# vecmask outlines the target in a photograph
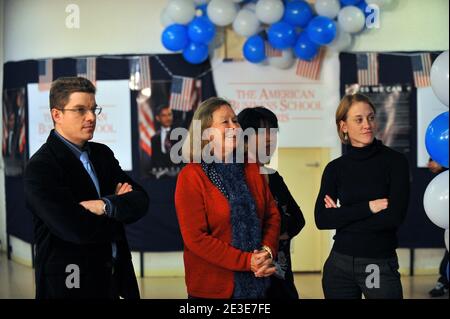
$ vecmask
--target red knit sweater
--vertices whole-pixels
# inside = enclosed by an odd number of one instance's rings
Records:
[[[230,207],[227,199],[205,174],[200,164],[191,163],[182,169],[178,177],[175,195],[175,204],[179,223],[184,243],[184,252],[185,278],[188,294],[195,297],[208,298],[231,298],[234,287],[234,271],[250,271],[251,253],[242,251],[231,246],[232,238],[232,228],[230,222]],[[262,239],[262,244],[270,247],[273,253],[277,251],[280,223],[280,215],[264,178],[259,172],[258,164],[246,164],[245,171],[247,184],[256,204],[257,212],[261,222],[263,232]]]

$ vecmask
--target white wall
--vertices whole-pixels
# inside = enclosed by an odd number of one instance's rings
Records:
[[[50,57],[61,57],[91,55],[137,53],[161,53],[166,52],[161,44],[160,37],[162,29],[160,22],[160,13],[166,4],[167,0],[54,0],[5,0],[5,61],[14,61]],[[449,18],[448,14],[449,4],[448,0],[394,0],[395,6],[381,13],[381,29],[373,29],[355,37],[354,51],[397,51],[442,50],[449,49]],[[65,26],[66,6],[72,3],[80,7],[80,29],[69,29]]]
[[[376,29],[366,30],[361,36],[356,36],[352,51],[427,51],[448,50],[449,46],[449,0],[393,0],[394,5],[389,9],[382,12],[380,19],[380,28]]]
[[[136,53],[157,53],[166,52],[161,44],[160,37],[162,30],[160,23],[160,13],[165,5],[166,0],[67,0],[6,0],[5,13],[6,32],[5,37],[5,53],[6,61],[14,61],[50,57],[60,57],[92,55]],[[66,27],[65,21],[68,14],[65,11],[67,4],[78,4],[80,11],[80,29],[70,29]]]

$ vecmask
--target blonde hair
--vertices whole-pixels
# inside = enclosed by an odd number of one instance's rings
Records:
[[[343,144],[347,144],[349,142],[345,138],[344,132],[342,132],[340,122],[342,121],[346,121],[348,112],[353,104],[358,102],[362,102],[368,104],[373,110],[376,114],[376,109],[374,105],[370,99],[365,95],[358,93],[354,94],[348,94],[343,97],[340,102],[336,111],[335,119],[336,121],[337,131],[340,139]]]
[[[195,156],[201,156],[202,149],[210,142],[207,140],[203,140],[202,137],[205,130],[212,126],[213,118],[213,113],[221,107],[225,105],[231,108],[231,104],[226,100],[222,98],[218,97],[211,97],[200,104],[194,113],[189,129],[188,136],[185,141],[182,148],[183,157],[190,162],[194,161],[194,159],[197,161],[201,158],[194,158],[194,154]],[[197,124],[199,120],[201,124],[200,129],[200,136],[195,137],[201,139],[200,149],[198,149],[198,145],[194,144],[194,126],[197,121]]]

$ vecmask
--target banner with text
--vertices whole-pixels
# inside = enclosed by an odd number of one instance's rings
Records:
[[[123,170],[132,171],[131,125],[130,90],[129,92],[128,80],[114,80],[109,81],[96,81],[97,88],[96,101],[99,107],[102,107],[102,112],[97,117],[96,128],[93,141],[105,144],[112,149]],[[29,129],[29,151],[30,157],[35,153],[46,140],[50,131],[53,127],[52,119],[50,114],[49,105],[49,91],[40,91],[37,83],[28,84],[28,97],[29,115],[28,119]]]
[[[339,62],[338,55],[330,52],[325,56],[320,80],[314,81],[296,75],[295,65],[287,70],[277,69],[269,65],[256,65],[246,62],[231,62],[223,63],[214,69],[213,75],[218,96],[225,98],[231,102],[236,113],[247,107],[264,106],[273,111],[278,117],[280,130],[279,139],[279,147],[334,147],[337,136],[335,125],[335,112],[340,100],[339,85]]]

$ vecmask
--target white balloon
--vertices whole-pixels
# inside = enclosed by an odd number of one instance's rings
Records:
[[[254,11],[244,8],[239,11],[239,12],[233,22],[233,28],[236,33],[242,36],[248,37],[256,34],[259,30],[261,24],[256,15]]]
[[[339,25],[340,24],[337,24],[336,33],[336,35],[333,41],[329,44],[326,46],[331,50],[336,52],[340,52],[350,47],[352,43],[352,35],[347,32],[343,31]]]
[[[365,16],[361,9],[357,7],[353,6],[346,6],[339,11],[338,18],[338,22],[343,31],[350,33],[356,33],[360,31],[364,28],[365,22]]]
[[[207,14],[210,20],[215,24],[219,26],[225,26],[231,24],[234,20],[238,12],[238,5],[231,1],[225,0],[212,0],[208,5],[207,10]]]
[[[314,7],[317,13],[317,15],[328,17],[328,18],[333,19],[337,16],[340,10],[341,6],[339,0],[316,0]]]
[[[442,228],[447,229],[449,228],[449,172],[448,170],[441,173],[434,178],[429,184],[426,189],[423,200],[424,204],[424,208],[426,213],[428,217],[433,223]]]
[[[282,54],[280,57],[268,57],[268,61],[270,65],[275,67],[279,69],[287,69],[291,67],[295,63],[295,59],[293,51],[291,48],[282,51],[281,50]]]
[[[194,3],[192,1],[180,0],[173,0],[168,3],[167,9],[167,13],[172,20],[177,23],[182,24],[186,24],[190,22],[194,17],[196,12]]]
[[[259,0],[256,5],[256,14],[259,20],[266,24],[272,24],[279,21],[283,17],[284,11],[284,3],[280,0]]]
[[[445,245],[448,252],[449,249],[449,229],[446,229],[444,233],[444,237]]]
[[[165,27],[169,26],[170,25],[175,23],[175,22],[169,15],[167,11],[167,8],[164,8],[162,12],[161,11],[160,20],[161,24]]]
[[[433,91],[438,98],[444,105],[449,106],[449,51],[447,50],[440,54],[433,63],[430,74],[431,84]]]

